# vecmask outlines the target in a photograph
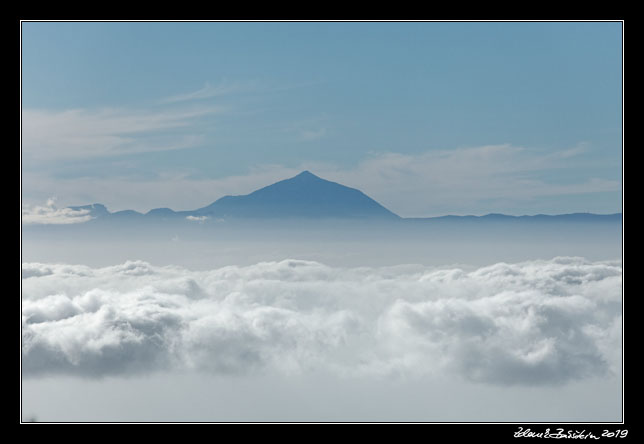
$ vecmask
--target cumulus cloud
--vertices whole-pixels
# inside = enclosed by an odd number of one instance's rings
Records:
[[[77,265],[23,263],[22,308],[23,372],[27,375],[61,373],[95,376],[173,369],[193,369],[221,374],[243,374],[273,370],[287,374],[324,370],[343,375],[397,376],[410,377],[449,372],[467,380],[491,384],[549,385],[618,372],[621,359],[621,262],[590,262],[580,258],[558,258],[548,261],[535,261],[512,264],[501,263],[470,271],[455,268],[399,267],[369,268],[333,268],[313,261],[291,260],[258,263],[247,267],[231,266],[205,271],[193,271],[174,266],[158,267],[138,260],[100,269]]]
[[[186,219],[190,221],[194,221],[200,223],[202,223],[208,219],[210,218],[207,216],[196,216],[188,215],[190,216],[186,216]]]
[[[69,208],[57,208],[55,204],[55,199],[49,198],[44,206],[32,205],[22,205],[22,224],[70,224],[86,222],[92,219],[90,211],[86,209],[76,210]]]

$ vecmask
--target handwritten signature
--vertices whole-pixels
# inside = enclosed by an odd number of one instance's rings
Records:
[[[542,432],[533,431],[528,428],[519,427],[518,431],[514,433],[514,438],[536,438],[559,439],[601,439],[602,437],[611,438],[624,438],[629,434],[627,429],[614,431],[604,430],[600,436],[595,435],[593,432],[588,432],[585,430],[566,430],[562,428],[558,428],[553,431],[549,428]]]

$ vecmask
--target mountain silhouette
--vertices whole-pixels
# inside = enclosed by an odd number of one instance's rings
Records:
[[[400,217],[384,207],[360,191],[340,184],[323,179],[306,170],[294,177],[281,181],[257,190],[247,195],[235,196],[225,196],[209,205],[194,211],[194,215],[209,215],[217,217],[264,218],[363,218],[396,219]]]
[[[206,206],[195,210],[185,211],[174,211],[169,208],[155,208],[144,214],[131,210],[124,210],[112,213],[102,204],[96,203],[89,205],[68,207],[74,210],[84,210],[95,220],[132,222],[136,221],[191,220],[203,221],[208,219],[215,220],[243,219],[250,220],[277,219],[306,219],[313,220],[326,219],[404,221],[414,224],[427,222],[432,223],[470,223],[512,223],[521,221],[532,222],[566,222],[589,223],[610,221],[621,222],[622,213],[603,215],[587,213],[578,213],[558,215],[513,216],[493,213],[482,216],[454,216],[450,215],[426,218],[401,218],[359,190],[323,179],[308,171],[304,171],[294,177],[280,181],[257,190],[247,195],[225,196]]]

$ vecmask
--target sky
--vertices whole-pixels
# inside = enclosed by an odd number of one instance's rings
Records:
[[[112,211],[133,209],[144,212],[161,206],[183,211],[204,206],[227,194],[244,194],[307,169],[321,177],[359,189],[402,217],[425,217],[452,214],[557,214],[578,212],[611,213],[622,212],[622,24],[618,22],[164,22],[22,22],[22,204],[67,206],[102,202]]]

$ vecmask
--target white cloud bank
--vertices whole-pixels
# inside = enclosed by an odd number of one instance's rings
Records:
[[[245,267],[231,266],[208,271],[192,271],[177,267],[156,267],[139,260],[104,268],[56,264],[24,263],[22,284],[23,374],[63,373],[97,376],[169,369],[192,369],[223,374],[245,374],[270,370],[288,374],[322,370],[344,375],[398,376],[409,377],[448,372],[472,381],[504,385],[555,385],[583,378],[621,372],[621,262],[590,262],[580,258],[556,258],[549,261],[535,261],[512,264],[501,263],[471,271],[408,266],[377,268],[332,268],[315,262],[296,260],[261,263]]]
[[[50,197],[44,206],[34,205],[23,205],[21,213],[23,224],[70,224],[87,222],[92,219],[90,211],[85,209],[81,210],[74,210],[70,208],[57,208],[54,199]]]

